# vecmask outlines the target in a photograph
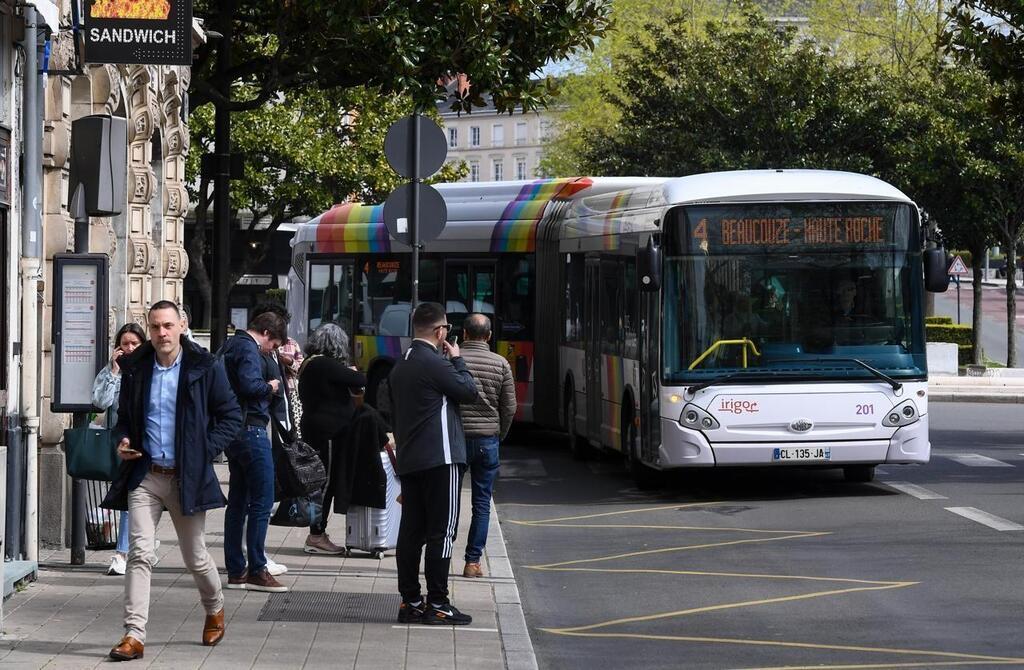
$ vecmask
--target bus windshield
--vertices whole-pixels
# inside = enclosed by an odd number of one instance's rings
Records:
[[[868,366],[895,379],[922,379],[926,373],[923,314],[920,302],[922,274],[916,219],[909,205],[900,203],[846,202],[838,203],[749,203],[678,208],[666,216],[662,377],[669,383],[698,383],[736,373],[730,378],[741,379],[759,371],[780,380],[872,379]]]

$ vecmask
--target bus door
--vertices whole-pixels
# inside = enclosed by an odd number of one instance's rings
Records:
[[[659,345],[660,323],[660,291],[650,292],[645,291],[640,293],[641,299],[640,344],[639,356],[640,362],[640,442],[641,460],[646,463],[654,463],[661,440],[660,433]]]
[[[601,445],[602,419],[601,356],[602,349],[600,315],[600,259],[587,257],[585,267],[585,288],[584,335],[585,340],[584,361],[586,384],[585,388],[586,398],[586,435],[594,443]]]
[[[353,334],[352,325],[352,298],[354,294],[353,278],[354,274],[354,261],[349,259],[310,260],[307,283],[308,289],[308,327],[307,334],[312,332],[323,323],[335,323],[342,327],[349,335]]]
[[[495,349],[500,329],[495,321],[495,261],[474,261],[452,260],[446,262],[444,291],[445,305],[448,321],[454,326],[453,332],[458,335],[460,343],[465,339],[462,330],[463,321],[469,313],[477,312],[485,314],[491,319],[493,335],[490,344],[491,350]]]

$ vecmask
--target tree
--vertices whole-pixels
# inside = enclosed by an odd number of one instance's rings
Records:
[[[1024,140],[1021,136],[1021,126],[1024,116],[1024,0],[960,0],[953,12],[953,24],[947,39],[948,48],[963,61],[975,64],[986,73],[993,86],[992,104],[996,114],[1005,120],[996,147],[1001,157],[992,203],[998,214],[997,228],[1000,240],[1005,249],[1007,269],[1007,311],[1008,365],[1013,368],[1017,363],[1015,330],[1016,324],[1016,250],[1024,236],[1024,180],[1020,169],[1024,151]]]
[[[884,149],[898,129],[891,128],[893,97],[874,67],[841,63],[810,41],[798,42],[794,29],[782,29],[753,11],[740,19],[709,22],[702,33],[692,31],[686,15],[669,19],[663,26],[649,25],[650,43],[635,45],[635,51],[624,57],[616,74],[618,89],[607,93],[620,118],[614,126],[594,131],[582,152],[582,172],[605,175],[678,175],[726,169],[770,167],[808,167],[841,169],[878,174],[893,171],[891,154]]]
[[[238,230],[238,215],[243,212],[249,217],[241,233],[246,254],[232,264],[231,286],[265,258],[273,235],[283,221],[298,215],[315,215],[342,201],[381,202],[403,180],[389,168],[383,153],[383,139],[390,124],[413,109],[409,98],[382,95],[367,88],[328,91],[310,90],[292,92],[288,98],[269,102],[256,109],[232,114],[234,148],[244,156],[244,177],[232,184],[232,230]],[[207,309],[212,303],[205,219],[210,197],[206,181],[198,178],[201,153],[213,143],[214,119],[212,105],[202,106],[189,121],[193,145],[201,149],[188,154],[187,183],[192,184],[192,200],[197,203],[197,228],[189,246],[191,276],[197,283]],[[434,180],[451,181],[461,179],[467,169],[461,165],[445,165]]]
[[[518,105],[529,111],[544,105],[554,91],[549,83],[536,81],[537,72],[548,62],[594,46],[592,40],[602,34],[607,24],[607,3],[602,0],[511,0],[493,3],[440,0],[434,2],[366,0],[237,0],[231,17],[234,39],[233,64],[225,77],[215,71],[216,39],[197,49],[191,89],[193,110],[210,102],[229,106],[232,111],[255,110],[287,90],[316,87],[325,89],[367,87],[408,96],[416,107],[424,110],[445,97],[444,81],[463,74],[473,86],[453,103],[453,109],[465,111],[483,104],[482,93],[489,93],[499,111],[512,111]],[[195,0],[194,13],[215,29],[222,25],[231,6],[219,0]],[[244,85],[245,95],[233,96],[229,103],[222,91]]]

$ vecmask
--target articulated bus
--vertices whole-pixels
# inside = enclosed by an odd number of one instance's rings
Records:
[[[907,196],[880,180],[856,174],[806,170],[765,170],[706,174],[677,178],[595,178],[439,186],[449,208],[448,228],[422,255],[420,296],[444,304],[454,325],[471,310],[493,315],[496,349],[512,363],[522,410],[517,419],[565,429],[578,456],[597,446],[621,451],[639,486],[656,483],[658,471],[689,467],[805,465],[842,468],[849,481],[870,481],[877,463],[926,463],[930,455],[923,308],[925,288],[943,291],[947,281],[941,250],[926,250],[917,208]],[[370,376],[370,401],[383,402],[382,383],[392,362],[409,343],[409,250],[387,239],[379,206],[342,205],[299,227],[295,238],[289,301],[300,336],[323,321],[334,320],[354,334],[355,360]]]

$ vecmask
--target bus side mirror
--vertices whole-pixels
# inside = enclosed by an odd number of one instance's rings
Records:
[[[662,282],[661,272],[662,266],[662,252],[660,246],[655,245],[652,235],[644,247],[637,251],[637,267],[640,290],[650,292],[660,290]]]
[[[936,248],[924,250],[924,262],[925,286],[927,291],[935,293],[943,293],[948,289],[949,279],[947,261],[944,248]]]

